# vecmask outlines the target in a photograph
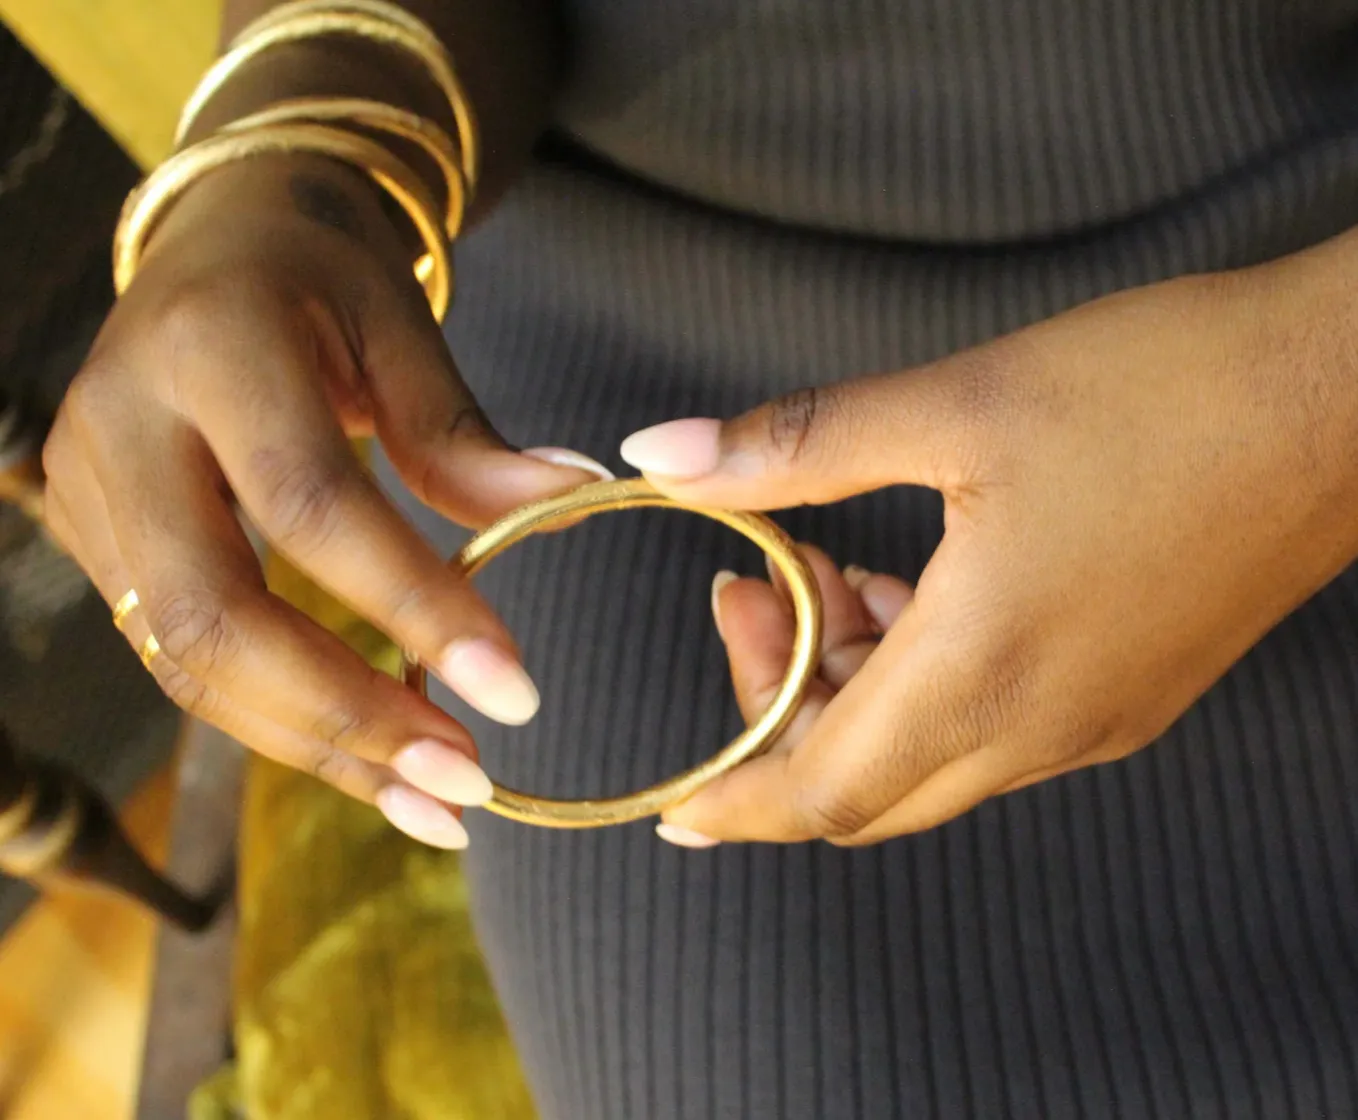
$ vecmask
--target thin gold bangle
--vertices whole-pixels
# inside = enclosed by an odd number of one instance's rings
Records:
[[[380,144],[347,132],[318,124],[290,124],[215,134],[176,154],[153,171],[125,202],[114,240],[114,285],[119,294],[127,288],[136,272],[147,238],[167,206],[202,176],[229,163],[259,155],[305,152],[334,158],[361,169],[398,202],[414,224],[425,245],[433,267],[424,286],[434,317],[441,321],[451,299],[452,275],[447,242],[437,216],[437,206],[415,173]]]
[[[792,719],[817,669],[822,627],[822,605],[815,577],[791,540],[773,522],[758,514],[684,505],[660,494],[641,478],[588,484],[567,493],[520,507],[474,537],[452,561],[466,577],[472,576],[496,556],[529,535],[562,527],[599,512],[650,507],[686,510],[719,521],[749,538],[767,553],[787,581],[797,621],[792,658],[781,686],[764,714],[715,756],[682,774],[632,794],[617,797],[559,800],[518,791],[493,783],[493,797],[484,807],[492,812],[520,822],[548,827],[574,829],[619,824],[654,815],[696,793],[703,785],[766,750]],[[423,695],[427,686],[427,673],[417,658],[405,654],[402,666],[403,681]]]
[[[303,1],[271,12],[267,20],[246,28],[227,51],[209,68],[185,104],[175,135],[175,144],[179,145],[206,103],[239,68],[269,49],[282,44],[335,35],[355,37],[400,50],[418,59],[449,103],[459,134],[460,159],[468,202],[475,191],[479,169],[479,135],[475,117],[445,48],[427,27],[419,33],[406,23],[393,20],[389,14],[376,15],[377,8],[365,3],[359,11],[352,1],[342,6]]]
[[[359,98],[303,97],[279,102],[228,125],[220,131],[234,133],[260,127],[301,122],[336,124],[348,121],[361,127],[384,132],[415,144],[436,163],[444,179],[446,192],[445,230],[449,241],[455,240],[460,230],[465,211],[465,187],[456,147],[446,132],[431,120],[387,103]]]
[[[252,34],[299,15],[320,12],[350,12],[384,20],[424,38],[437,49],[446,50],[445,46],[430,26],[401,6],[381,0],[292,0],[276,6],[262,14],[240,31],[232,40],[232,46]]]

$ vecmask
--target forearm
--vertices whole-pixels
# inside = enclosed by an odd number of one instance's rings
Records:
[[[545,122],[561,59],[552,0],[406,0],[400,5],[429,24],[448,47],[480,126],[482,169],[469,224],[486,214],[524,166],[532,145]],[[269,50],[243,68],[207,105],[194,128],[194,137],[282,98],[320,94],[369,97],[406,107],[440,123],[455,137],[456,131],[449,107],[417,68],[399,54],[355,40],[336,37]],[[222,28],[224,43],[251,21],[278,4],[277,0],[227,0]],[[425,167],[418,152],[404,150],[401,154],[436,180],[433,167]]]

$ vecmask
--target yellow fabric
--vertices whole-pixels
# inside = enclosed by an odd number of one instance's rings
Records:
[[[143,167],[152,166],[170,152],[178,109],[214,56],[222,0],[0,0],[0,17],[42,62],[59,78]]]
[[[466,887],[455,855],[427,850],[390,829],[375,810],[343,798],[314,780],[270,763],[256,762],[250,772],[243,813],[236,987],[238,1059],[234,1077],[207,1088],[198,1104],[205,1110],[234,1095],[251,1120],[370,1120],[376,1116],[416,1120],[529,1120],[534,1115],[521,1072],[474,939],[467,911]],[[391,644],[277,560],[270,571],[274,588],[340,635],[373,663],[392,670],[397,660]]]

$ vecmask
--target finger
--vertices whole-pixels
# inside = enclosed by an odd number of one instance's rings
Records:
[[[770,584],[759,580],[737,580],[733,573],[723,572],[715,576],[712,591],[712,609],[726,646],[738,703],[747,722],[754,722],[768,706],[782,682],[791,659],[797,627],[789,598]],[[828,556],[814,545],[797,546],[811,569],[822,600],[821,679],[837,689],[847,668],[861,663],[862,656],[855,644],[875,644],[871,624],[861,602]],[[779,744],[785,747],[793,737],[786,731]]]
[[[475,749],[469,735],[453,718],[397,681],[371,668],[333,635],[267,592],[255,554],[228,504],[215,487],[205,447],[182,446],[168,457],[146,436],[142,454],[104,492],[117,549],[125,559],[127,575],[118,582],[137,588],[143,607],[129,619],[128,636],[135,646],[154,633],[163,653],[152,663],[162,686],[178,705],[213,723],[221,698],[329,748],[395,768],[406,780],[439,799],[477,804],[490,789],[473,760]],[[178,436],[192,445],[197,435],[184,428]],[[156,473],[157,462],[173,465]]]
[[[1085,753],[1064,763],[1034,769],[1028,752],[1016,752],[1000,746],[987,746],[949,762],[923,781],[897,804],[857,833],[835,840],[840,844],[860,846],[935,827],[965,813],[989,798],[1016,791],[1075,770],[1116,761],[1126,757],[1127,751],[1122,746],[1111,746]]]
[[[976,469],[975,451],[987,445],[973,433],[988,418],[988,400],[1003,381],[1001,361],[979,350],[909,372],[861,378],[801,391],[770,402],[730,421],[699,418],[668,422],[631,435],[622,445],[622,456],[668,495],[693,503],[745,509],[769,509],[830,502],[904,481],[948,491],[967,485]]]
[[[376,806],[393,826],[415,840],[440,849],[459,850],[468,847],[469,838],[456,809],[408,786],[389,768],[353,756],[321,742],[290,731],[209,691],[204,704],[213,712],[213,725],[266,758],[313,776],[351,798]],[[150,667],[160,680],[176,670],[159,657]]]
[[[845,579],[858,595],[878,634],[885,633],[914,598],[914,589],[909,583],[894,576],[870,572],[854,566],[845,569]]]
[[[186,409],[245,510],[268,539],[298,567],[430,666],[459,696],[491,718],[510,724],[524,724],[537,712],[538,694],[504,625],[467,580],[452,572],[385,498],[358,461],[327,404],[320,382],[306,366],[315,356],[298,352],[294,337],[282,334],[257,341],[251,355],[238,355],[238,368],[252,370],[248,393],[240,388],[240,378],[203,374]],[[162,447],[143,446],[135,462],[100,472],[106,488],[121,485],[116,522],[137,505],[136,496],[163,482],[142,466],[157,451],[163,462],[175,462],[184,450],[165,445],[177,437],[147,432]],[[199,356],[216,365],[230,355],[229,344],[223,352]]]
[[[727,652],[737,703],[747,724],[755,722],[765,711],[782,682],[790,659],[795,635],[795,622],[790,608],[767,583],[756,579],[739,579],[731,572],[720,572],[714,579],[712,591],[713,607]],[[811,685],[802,707],[813,709],[806,720],[793,720],[799,726],[807,723],[828,699],[829,689],[819,680]],[[782,740],[795,741],[797,728],[790,726],[784,733]]]
[[[831,699],[791,753],[769,753],[721,777],[664,815],[667,822],[722,840],[796,841],[814,838],[851,838],[864,830],[949,761],[977,750],[985,741],[985,723],[975,715],[988,710],[975,673],[948,670],[949,652],[931,648],[918,613],[908,611],[840,692]]]
[[[984,801],[1005,791],[1026,764],[1011,754],[997,749],[982,748],[946,763],[924,779],[896,804],[855,832],[831,838],[834,843],[843,846],[864,846],[937,827],[971,810]]]
[[[460,524],[480,528],[519,505],[590,482],[614,477],[606,468],[581,453],[562,448],[538,448],[520,453],[509,447],[482,411],[454,365],[441,331],[423,307],[395,292],[368,317],[369,329],[364,352],[377,434],[402,480],[420,500]]]
[[[208,688],[203,688],[200,708],[211,715],[213,725],[256,752],[279,763],[309,773],[354,799],[377,804],[393,825],[415,839],[439,848],[465,848],[468,835],[451,808],[407,788],[389,768],[359,759],[265,719]],[[91,578],[110,607],[132,586],[117,551],[98,489],[90,485],[93,476],[76,462],[63,472],[63,480],[75,496],[72,501],[81,509],[82,535],[64,499],[49,488],[47,511],[55,532]],[[168,693],[183,692],[186,686],[171,679],[183,672],[162,653],[148,666]],[[135,611],[123,627],[130,642],[139,647],[151,631]]]

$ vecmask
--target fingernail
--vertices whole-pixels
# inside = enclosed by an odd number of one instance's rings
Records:
[[[648,428],[633,434],[623,441],[619,452],[625,461],[640,471],[677,479],[698,478],[715,470],[720,460],[720,438],[721,424],[720,420],[695,418],[669,422]]]
[[[870,577],[860,587],[856,589],[865,608],[875,624],[884,631],[889,629],[913,598],[913,590],[905,583],[891,577]]]
[[[721,614],[719,604],[719,597],[721,592],[725,587],[738,578],[735,572],[727,570],[721,570],[716,573],[713,579],[711,589],[711,609],[718,630],[721,634]]]
[[[674,845],[694,849],[710,848],[719,845],[720,841],[690,829],[664,822],[656,824],[655,830],[658,837]]]
[[[869,571],[856,565],[849,565],[843,569],[843,575],[846,582],[854,592],[860,591],[871,575]]]
[[[466,849],[470,840],[464,826],[447,808],[421,793],[403,786],[391,785],[379,791],[375,799],[377,806],[389,823],[412,838],[435,847],[452,850]]]
[[[522,451],[523,455],[558,466],[576,469],[595,475],[602,481],[614,481],[616,476],[607,468],[595,460],[579,452],[567,448],[549,447],[541,447]]]
[[[440,660],[437,667],[440,678],[474,707],[490,718],[508,725],[521,725],[530,721],[537,712],[540,702],[538,690],[525,670],[512,656],[489,640],[473,639],[454,642]]]
[[[463,806],[480,806],[493,796],[492,783],[482,769],[467,755],[446,744],[433,740],[423,740],[405,747],[392,758],[391,767],[405,780],[422,791],[442,801]]]

